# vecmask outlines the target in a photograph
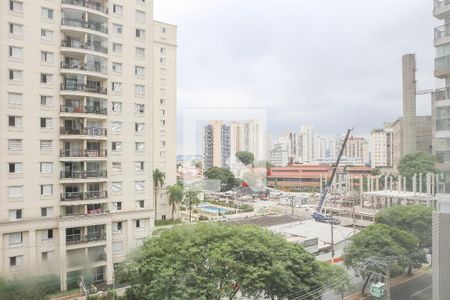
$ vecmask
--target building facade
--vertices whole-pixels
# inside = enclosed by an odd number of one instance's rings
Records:
[[[204,134],[203,132],[204,140],[204,165],[206,170],[212,167],[229,167],[230,163],[231,143],[230,133],[231,131],[229,125],[225,124],[221,121],[210,121],[208,125],[204,126]]]
[[[288,163],[288,151],[280,144],[275,144],[273,148],[270,152],[270,157],[269,161],[273,166],[278,167],[282,167],[287,165]]]
[[[10,0],[1,2],[0,17],[2,26],[0,64],[0,172],[0,199],[2,203],[0,214],[0,276],[5,278],[25,275],[59,274],[61,289],[74,287],[82,274],[88,272],[95,282],[112,283],[115,265],[150,235],[154,225],[154,203],[152,188],[152,169],[159,168],[165,172],[167,185],[175,181],[176,27],[153,21],[152,1],[70,0]],[[168,206],[162,195],[159,218],[163,217]]]
[[[347,141],[346,146],[344,150],[343,156],[344,156],[348,159],[360,160],[363,164],[368,163],[369,161],[369,148],[368,141],[363,137],[350,136]]]
[[[374,168],[379,167],[383,167],[392,168],[393,164],[393,130],[392,123],[385,123],[384,128],[380,129],[373,129],[371,132],[371,166]]]

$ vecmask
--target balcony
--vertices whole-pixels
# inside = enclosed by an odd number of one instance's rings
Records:
[[[69,245],[77,244],[82,243],[86,243],[96,241],[101,241],[106,240],[106,234],[104,233],[98,233],[96,234],[90,234],[84,235],[84,236],[80,234],[68,235],[66,237],[66,244]]]
[[[93,43],[91,42],[81,43],[77,41],[66,40],[62,40],[64,41],[61,41],[61,47],[73,48],[78,49],[84,49],[86,50],[100,52],[106,54],[108,53],[108,48],[99,43]]]
[[[62,4],[72,5],[85,7],[88,8],[99,11],[106,14],[108,13],[108,11],[107,7],[100,3],[92,1],[86,0],[62,0]]]
[[[450,24],[446,24],[435,28],[434,31],[434,42],[435,46],[445,43],[449,41],[450,33]]]
[[[89,171],[61,171],[60,174],[60,178],[63,179],[79,179],[98,178],[106,178],[107,176],[107,171],[105,170],[91,170]]]
[[[99,65],[95,64],[86,64],[82,65],[77,63],[71,63],[61,62],[60,66],[63,69],[78,70],[82,71],[95,72],[105,74],[109,73],[108,72],[108,70],[106,66]]]
[[[99,136],[104,137],[102,136],[107,136],[107,129],[105,128],[69,128],[61,127],[60,130],[60,134],[67,135],[82,135],[95,136]]]
[[[107,107],[89,106],[81,107],[83,106],[77,106],[61,105],[60,108],[60,112],[65,113],[83,113],[90,114],[107,115]]]
[[[78,149],[61,149],[60,152],[60,157],[86,157],[90,158],[91,157],[95,158],[100,157],[107,157],[107,150],[105,149],[94,150]]]
[[[85,92],[99,94],[103,94],[103,95],[107,94],[107,90],[108,89],[97,86],[92,86],[84,84],[66,84],[62,83],[60,87],[62,91],[68,91]]]
[[[73,192],[61,193],[60,196],[61,201],[71,201],[88,200],[92,200],[103,199],[107,198],[107,191],[91,191],[89,192]]]
[[[436,58],[435,59],[435,63],[434,76],[438,77],[443,79],[447,77],[448,74],[450,74],[450,55],[446,55],[448,56],[444,56]]]
[[[80,28],[92,30],[106,34],[108,33],[108,30],[107,23],[95,21],[85,21],[80,19],[66,18],[62,18],[61,21],[61,25],[66,26],[68,26]]]
[[[444,19],[446,15],[450,10],[450,0],[434,0],[434,7],[433,14],[436,18],[440,19]]]
[[[450,95],[450,88],[438,88],[440,89],[436,89],[434,93],[434,99],[437,101],[448,100]]]

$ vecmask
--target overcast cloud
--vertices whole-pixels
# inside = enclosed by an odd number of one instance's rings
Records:
[[[320,134],[331,135],[342,132],[349,126],[355,126],[355,134],[367,135],[373,127],[381,127],[384,121],[392,121],[401,115],[401,56],[406,53],[416,53],[418,68],[418,89],[434,88],[438,84],[433,77],[433,28],[440,25],[432,16],[432,0],[263,0],[155,0],[155,19],[178,25],[178,109],[180,117],[185,107],[263,107],[268,109],[268,130],[277,135],[285,130],[297,131],[302,124],[312,124]],[[418,115],[430,114],[430,95],[418,98]]]

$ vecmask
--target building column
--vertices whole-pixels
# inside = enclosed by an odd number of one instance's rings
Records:
[[[105,271],[106,283],[109,285],[113,284],[114,272],[113,262],[112,257],[112,224],[110,220],[105,226],[106,228],[106,246],[105,250],[106,254],[106,262],[107,262]]]
[[[134,242],[134,233],[133,220],[131,219],[127,219],[127,224],[126,231],[127,229],[126,242],[127,254],[131,253],[132,248],[133,250]]]
[[[65,228],[61,228],[60,227],[58,236],[59,242],[59,252],[60,274],[60,287],[62,291],[63,291],[67,290],[67,264],[66,241]]]
[[[36,240],[36,230],[32,229],[28,231],[29,253],[29,263],[30,269],[29,269],[31,274],[35,275],[39,268],[38,267],[37,255]]]

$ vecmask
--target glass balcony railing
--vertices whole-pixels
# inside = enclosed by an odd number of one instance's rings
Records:
[[[62,69],[69,69],[86,71],[102,73],[103,74],[107,74],[108,70],[106,66],[102,65],[92,64],[86,64],[82,65],[78,63],[73,63],[61,62],[60,66],[61,66]]]
[[[434,31],[434,39],[437,40],[437,39],[445,37],[450,36],[450,24],[446,24],[435,28]]]
[[[96,31],[107,34],[108,32],[108,27],[105,22],[91,21],[85,21],[80,19],[66,18],[62,18],[61,21],[61,25],[68,26],[76,27],[93,30]]]
[[[60,130],[60,134],[71,135],[80,135],[99,136],[107,136],[107,129],[105,128],[71,128],[61,127]]]
[[[73,192],[61,193],[60,196],[61,201],[69,201],[86,200],[90,200],[103,199],[107,198],[107,191],[91,191],[89,192]]]
[[[73,113],[85,113],[92,114],[107,115],[107,108],[105,107],[91,106],[75,106],[65,105],[61,105],[60,108],[60,112]]]
[[[450,88],[440,88],[435,90],[434,95],[436,101],[446,100],[449,99],[450,93]]]
[[[76,149],[61,149],[60,152],[60,156],[63,157],[107,157],[107,150],[105,149],[96,150]]]
[[[70,235],[66,236],[66,244],[74,244],[91,242],[96,241],[101,241],[106,239],[106,234],[104,233],[100,233],[96,234],[92,234],[84,235],[78,234]]]
[[[107,171],[105,170],[91,170],[89,171],[61,171],[60,174],[60,178],[63,179],[78,179],[97,178],[103,178],[107,177]]]
[[[72,40],[65,40],[61,41],[61,47],[73,48],[80,49],[85,49],[87,50],[99,52],[107,54],[108,52],[108,48],[100,43],[90,42],[82,43],[78,41]]]
[[[91,86],[84,84],[80,84],[76,83],[72,84],[73,83],[69,84],[62,83],[60,89],[66,91],[76,91],[93,93],[102,94],[107,94],[107,90],[108,89],[97,86]]]
[[[107,7],[101,3],[93,1],[85,0],[62,0],[62,4],[64,4],[80,6],[92,9],[99,11],[103,13],[108,13]]]

